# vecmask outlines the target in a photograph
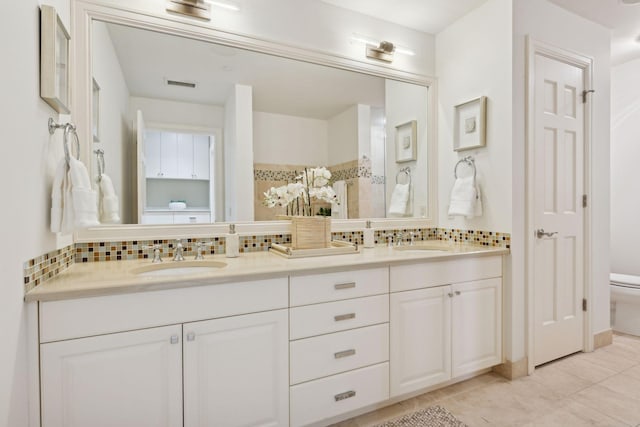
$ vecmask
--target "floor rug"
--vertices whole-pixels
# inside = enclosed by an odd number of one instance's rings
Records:
[[[376,425],[375,427],[467,427],[465,424],[455,418],[451,413],[441,406],[433,406],[404,416],[400,418]]]

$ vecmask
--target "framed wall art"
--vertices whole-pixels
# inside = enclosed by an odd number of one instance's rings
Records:
[[[417,122],[413,120],[406,123],[396,126],[396,136],[395,140],[396,146],[396,163],[415,161],[417,158]]]
[[[40,96],[46,102],[57,112],[66,114],[70,113],[69,104],[70,95],[69,82],[69,44],[70,36],[56,12],[55,8],[42,4],[41,9],[40,38]]]
[[[453,147],[455,151],[460,151],[486,146],[486,112],[487,96],[482,96],[458,105],[454,106],[454,140]]]

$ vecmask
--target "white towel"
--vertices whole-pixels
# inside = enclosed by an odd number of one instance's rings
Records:
[[[341,181],[336,181],[331,185],[336,195],[337,203],[333,203],[331,207],[331,214],[332,218],[341,219],[348,219],[347,196],[347,183],[343,180],[339,180]]]
[[[51,224],[50,228],[52,232],[70,233],[75,230],[100,225],[97,216],[97,205],[96,194],[91,188],[88,172],[83,164],[74,158],[69,158],[69,165],[63,158],[57,168],[52,187]]]
[[[83,163],[71,157],[69,163],[69,173],[71,184],[72,202],[74,218],[74,229],[80,229],[99,225],[97,210],[97,197],[95,191],[92,190],[88,172]]]
[[[67,167],[65,159],[62,159],[58,165],[55,174],[52,189],[51,221],[50,230],[55,233],[62,231],[63,213],[63,191],[67,177]]]
[[[480,188],[473,176],[468,176],[470,177],[457,178],[452,189],[449,208],[448,215],[453,216],[464,216],[468,218],[482,215],[482,206]]]
[[[100,182],[100,204],[99,202],[100,220],[103,223],[120,223],[119,208],[119,200],[115,192],[112,181],[108,175],[102,174]]]
[[[396,184],[392,193],[389,209],[388,213],[391,215],[400,216],[406,215],[410,197],[410,184],[409,183],[405,184]]]

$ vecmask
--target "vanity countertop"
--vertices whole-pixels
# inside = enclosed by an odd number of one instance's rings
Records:
[[[429,247],[438,247],[447,251],[398,250],[381,245],[368,249],[363,247],[360,253],[354,254],[325,256],[295,259],[286,259],[279,255],[268,252],[245,253],[236,258],[227,258],[223,255],[210,255],[205,257],[205,261],[226,263],[224,267],[204,272],[181,275],[145,277],[136,274],[142,267],[151,265],[150,259],[136,260],[77,263],[56,277],[36,287],[25,295],[25,301],[48,301],[148,291],[225,283],[236,281],[257,280],[300,274],[324,273],[353,268],[384,266],[412,263],[422,260],[437,260],[473,256],[505,255],[509,253],[509,249],[504,248],[436,241],[427,241]],[[164,264],[174,264],[169,256],[164,259]],[[184,266],[194,264],[190,262]]]

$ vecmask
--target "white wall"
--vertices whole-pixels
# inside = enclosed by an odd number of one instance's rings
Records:
[[[208,23],[185,18],[185,22],[190,22],[236,33],[251,35],[291,45],[329,52],[353,59],[379,64],[379,63],[365,58],[363,44],[349,42],[353,32],[394,42],[418,52],[416,56],[396,55],[394,61],[389,67],[421,74],[434,75],[434,36],[353,12],[315,0],[270,0],[268,1],[242,1],[242,11],[237,13],[215,7],[215,17]],[[160,15],[167,15],[164,2],[153,0],[128,0],[125,7]],[[105,0],[104,3],[122,7],[124,2],[120,0]]]
[[[92,49],[96,53],[92,58],[93,64],[93,76],[100,88],[99,97],[99,134],[100,142],[93,144],[92,150],[100,148],[104,150],[105,172],[112,180],[116,193],[120,199],[120,217],[123,223],[131,223],[135,219],[131,216],[136,202],[133,198],[136,180],[134,165],[130,160],[135,158],[135,146],[132,142],[132,122],[128,116],[129,100],[129,90],[127,86],[112,42],[105,24],[97,21],[93,26]],[[97,174],[96,156],[92,155],[92,171]]]
[[[253,139],[254,163],[289,165],[307,165],[324,166],[328,164],[327,153],[328,128],[327,121],[323,120],[254,111],[253,116]]]
[[[438,80],[438,193],[439,226],[449,228],[511,232],[511,148],[512,144],[511,109],[512,50],[511,35],[511,0],[490,0],[445,29],[436,36],[436,73]],[[478,179],[483,197],[483,216],[471,219],[460,217],[448,218],[449,197],[455,179],[453,171],[458,159],[471,154],[475,159]],[[459,152],[453,151],[454,106],[480,96],[487,96],[487,147]],[[460,166],[460,175],[469,173],[464,166]]]
[[[328,121],[328,165],[335,165],[355,160],[358,158],[359,132],[359,105],[353,105],[342,112],[332,117]]]
[[[524,152],[525,126],[525,36],[529,35],[537,40],[594,58],[593,85],[594,93],[592,97],[593,106],[591,167],[592,171],[591,179],[593,188],[588,212],[591,216],[591,262],[589,266],[594,288],[592,298],[593,321],[592,332],[597,333],[610,329],[609,300],[609,269],[610,219],[609,182],[610,166],[609,162],[610,122],[610,31],[605,28],[556,6],[545,0],[514,0],[513,12],[514,20],[513,52],[514,56],[513,78],[513,172],[512,176],[513,186],[512,266],[514,279],[512,301],[513,307],[524,307],[524,229],[525,159]],[[514,328],[524,329],[524,309],[521,316],[514,317]]]
[[[638,175],[638,166],[640,159],[640,84],[638,80],[640,73],[640,58],[611,68],[611,116],[612,120],[611,161],[611,271],[616,273],[640,275],[640,264],[638,260],[637,250],[639,233],[637,227],[640,208],[640,179]]]
[[[49,117],[59,120],[58,116],[39,96],[39,0],[23,0],[10,5],[8,13],[3,14],[0,34],[5,42],[0,44],[0,57],[11,59],[11,66],[3,67],[2,75],[5,83],[2,94],[7,101],[0,104],[0,116],[4,118],[0,131],[0,135],[3,142],[0,146],[0,179],[4,184],[3,197],[17,208],[8,208],[1,210],[0,233],[5,243],[0,252],[0,426],[22,427],[27,425],[27,356],[25,306],[23,302],[23,262],[64,245],[69,241],[57,241],[56,236],[49,231],[50,196],[53,168],[63,155],[60,131],[53,138],[48,134],[47,121]],[[69,29],[69,3],[65,0],[52,0],[45,2],[55,7],[65,25]]]
[[[386,140],[386,174],[387,179],[386,192],[386,201],[387,211],[396,180],[397,172],[402,168],[411,167],[412,199],[407,216],[425,216],[428,198],[427,145],[427,87],[391,80],[386,80],[385,85]],[[417,133],[417,161],[396,163],[396,126],[404,124],[416,119]]]
[[[139,97],[130,97],[130,109],[132,121],[137,110],[142,110],[146,123],[160,123],[211,129],[224,127],[224,107],[220,106],[189,103],[149,98]]]
[[[253,197],[246,197],[254,194],[253,165],[253,132],[252,87],[243,85],[235,85],[234,89],[230,95],[225,106],[224,144],[225,172],[225,221],[253,221],[254,215],[254,202]]]

